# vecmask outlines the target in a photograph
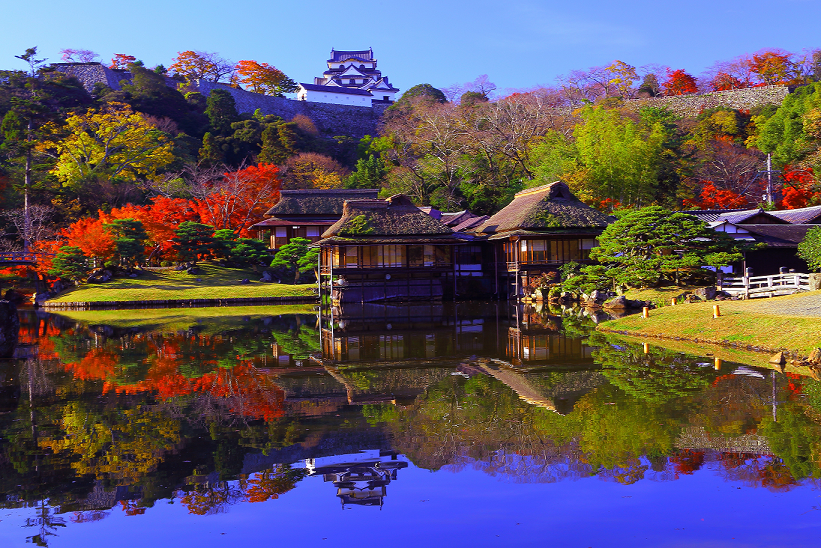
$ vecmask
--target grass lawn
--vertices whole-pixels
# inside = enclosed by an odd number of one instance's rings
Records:
[[[264,283],[258,281],[262,275],[249,269],[230,268],[204,263],[197,265],[202,272],[194,276],[185,272],[172,270],[141,271],[138,278],[118,278],[103,284],[87,284],[67,290],[48,302],[60,302],[143,301],[177,299],[211,299],[298,296],[309,296],[314,294],[315,284],[303,284],[299,285]],[[243,279],[250,279],[249,283],[244,285],[239,283]]]
[[[685,286],[681,287],[673,286],[644,289],[630,289],[625,293],[625,297],[632,300],[640,300],[653,302],[658,307],[669,306],[672,298],[675,298],[684,293],[691,293],[702,286]]]
[[[251,319],[289,314],[315,314],[314,305],[297,304],[299,305],[271,305],[228,307],[178,308],[136,309],[132,310],[66,311],[53,312],[55,314],[82,323],[92,325],[103,325],[119,328],[139,327],[162,332],[175,332],[188,329],[195,325],[205,328],[204,333],[214,330],[218,332],[224,327],[228,327],[247,318]]]
[[[638,314],[600,324],[599,329],[624,332],[637,337],[645,336],[699,341],[704,343],[729,344],[734,343],[743,348],[751,347],[770,352],[788,350],[806,357],[814,348],[821,347],[821,317],[794,314],[790,314],[791,303],[806,302],[811,299],[821,299],[821,290],[797,295],[742,301],[713,301],[669,306],[651,311],[650,317],[645,319]],[[721,317],[713,319],[713,307],[716,303],[720,307]],[[769,308],[767,312],[762,311],[763,306]]]

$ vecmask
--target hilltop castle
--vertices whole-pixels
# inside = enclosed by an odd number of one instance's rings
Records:
[[[395,95],[398,91],[377,68],[377,61],[374,57],[372,47],[367,50],[352,50],[338,51],[332,48],[330,58],[326,61],[327,68],[322,77],[316,77],[313,84],[300,83],[297,98],[304,101],[361,106],[371,106],[375,103],[392,103]]]

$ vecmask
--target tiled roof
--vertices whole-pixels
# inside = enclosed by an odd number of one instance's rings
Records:
[[[768,247],[779,247],[794,248],[803,241],[806,235],[807,231],[818,226],[813,224],[750,224],[739,227],[750,232],[757,241],[766,243]]]
[[[373,52],[371,48],[367,50],[339,50],[331,49],[331,58],[326,61],[329,62],[338,62],[353,58],[365,61],[372,62],[376,60],[373,57]]]
[[[755,209],[739,210],[686,210],[681,212],[695,216],[708,223],[716,223],[727,222],[735,224],[748,222],[759,216],[777,223],[783,223],[787,220],[776,215],[777,212],[766,211],[760,208]]]
[[[769,212],[774,216],[787,221],[793,224],[812,224],[821,222],[821,206],[813,206],[804,208],[776,211]]]
[[[559,181],[535,188],[527,189],[516,194],[512,202],[485,222],[477,231],[491,234],[511,231],[519,229],[530,230],[548,230],[552,231],[583,228],[604,229],[609,223],[608,216],[588,206],[573,196],[566,184]]]
[[[377,198],[379,189],[307,189],[305,190],[281,190],[280,195],[280,201],[265,213],[266,217],[289,215],[312,215],[321,216],[326,215],[338,217],[342,215],[344,202],[350,200]]]
[[[305,89],[311,91],[334,93],[341,94],[367,96],[371,97],[373,95],[368,91],[357,88],[351,88],[339,86],[317,85],[313,84],[302,83],[298,84]]]

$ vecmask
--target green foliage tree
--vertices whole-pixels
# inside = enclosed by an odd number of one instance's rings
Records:
[[[49,274],[74,281],[75,283],[86,276],[89,271],[88,258],[77,246],[63,246],[55,256],[52,261],[52,267],[49,271]]]
[[[356,169],[347,179],[345,182],[345,188],[359,189],[380,188],[382,182],[388,171],[384,163],[380,157],[370,154],[367,160],[363,159],[359,159],[356,165]]]
[[[447,99],[444,93],[440,90],[427,83],[423,84],[418,84],[408,89],[395,104],[399,104],[409,102],[412,100],[421,98],[425,100],[440,103],[446,103]]]
[[[278,250],[270,266],[273,267],[283,267],[294,276],[294,284],[298,284],[301,274],[309,271],[305,258],[309,256],[309,248],[310,240],[306,238],[297,237],[292,239]],[[316,254],[312,257],[316,260]]]
[[[228,135],[232,132],[231,128],[231,124],[238,121],[239,117],[234,98],[228,91],[220,89],[214,89],[208,94],[205,113],[210,123],[210,129],[214,134],[223,135]]]
[[[821,227],[817,227],[809,230],[802,242],[798,244],[798,256],[802,259],[807,262],[808,266],[811,270],[816,272],[821,270]]]
[[[270,250],[264,242],[250,238],[239,238],[231,250],[230,258],[234,261],[241,264],[254,265],[266,265],[270,262],[271,258]]]
[[[145,255],[144,256],[145,247],[148,236],[141,221],[131,218],[117,219],[103,226],[111,231],[115,242],[117,259],[120,266],[129,267],[140,264],[144,261]]]
[[[180,261],[194,263],[202,256],[210,255],[214,249],[214,227],[192,221],[186,221],[181,223],[175,232],[175,236],[172,240],[172,248],[176,253]]]
[[[764,152],[770,152],[778,165],[792,164],[805,162],[807,167],[821,170],[821,154],[818,150],[821,146],[821,81],[800,88],[786,97],[783,103],[771,117],[767,118],[763,115],[752,117],[759,129],[758,135],[753,144]]]
[[[737,242],[722,232],[717,232],[708,228],[704,222],[694,216],[678,212],[672,212],[659,206],[651,206],[628,212],[615,222],[608,226],[598,239],[600,245],[591,251],[590,257],[607,267],[615,267],[615,282],[632,286],[649,286],[666,280],[679,284],[682,272],[705,272],[701,267],[708,266],[715,267],[726,266],[742,258]]]

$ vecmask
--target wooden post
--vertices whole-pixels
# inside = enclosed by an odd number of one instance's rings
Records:
[[[642,317],[645,318],[649,318],[650,314],[650,308],[648,307],[643,307],[642,312]]]
[[[716,357],[714,360],[714,368],[716,371],[720,371],[722,365],[722,361],[721,359]]]
[[[713,318],[715,319],[721,316],[719,305],[715,304],[717,305],[713,305]]]
[[[676,300],[677,299],[673,298],[671,300],[671,306],[676,306],[677,302],[676,304]]]
[[[649,354],[649,347],[648,343],[643,343],[643,353],[645,354]]]

